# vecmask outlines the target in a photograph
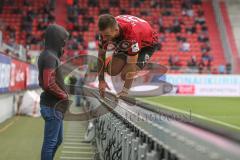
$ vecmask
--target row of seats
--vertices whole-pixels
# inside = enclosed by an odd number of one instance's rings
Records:
[[[15,39],[17,44],[21,44],[25,46],[26,45],[26,41],[25,37],[26,33],[21,30],[22,19],[24,15],[15,13],[13,11],[17,9],[18,10],[22,12],[25,12],[31,10],[38,14],[38,11],[45,6],[48,2],[48,0],[36,0],[38,1],[32,0],[28,2],[30,2],[29,4],[31,5],[26,5],[24,4],[24,0],[14,0],[11,4],[5,3],[2,9],[2,13],[0,14],[0,18],[4,23],[6,26],[8,25],[14,28],[16,32],[16,37]],[[33,35],[38,36],[42,35],[42,31],[40,35],[39,33],[41,32],[37,31],[37,16],[36,16],[33,21],[32,26],[32,33]],[[10,38],[8,33],[6,32],[3,33],[4,36],[3,37],[5,42],[8,42]]]
[[[109,12],[115,16],[119,15],[123,8],[129,14],[135,15],[140,17],[150,22],[153,27],[155,31],[159,31],[159,27],[158,20],[161,15],[164,27],[170,27],[172,24],[174,19],[178,17],[180,21],[184,22],[184,24],[181,24],[182,30],[180,34],[170,33],[160,33],[159,35],[164,34],[165,40],[162,44],[162,50],[157,52],[154,57],[153,61],[157,61],[163,64],[167,64],[168,56],[171,55],[179,55],[180,60],[186,63],[187,59],[194,55],[199,59],[201,59],[201,44],[198,40],[198,36],[201,31],[201,26],[196,24],[196,33],[192,34],[185,33],[185,28],[191,26],[195,23],[195,17],[182,16],[182,11],[181,4],[184,0],[172,0],[168,3],[171,3],[173,7],[168,9],[159,7],[155,8],[151,7],[151,1],[146,0],[140,3],[140,7],[135,8],[131,5],[133,1],[123,0],[119,2],[120,7],[109,7],[109,0],[99,0],[96,7],[88,5],[88,0],[80,0],[78,5],[80,9],[87,9],[85,15],[93,17],[95,23],[88,23],[88,31],[81,33],[86,44],[90,41],[95,40],[96,33],[98,32],[97,27],[96,21],[100,12],[104,8],[109,8]],[[225,61],[222,47],[221,45],[219,33],[216,29],[217,27],[211,3],[203,1],[202,5],[193,5],[193,10],[196,16],[196,11],[203,10],[204,12],[204,16],[209,33],[210,44],[211,48],[211,53],[214,57],[213,65],[225,64]],[[37,12],[42,6],[46,4],[48,0],[30,1],[32,6],[24,6],[23,3],[24,0],[15,0],[17,5],[12,6],[10,5],[6,5],[3,7],[3,11],[0,15],[0,18],[9,25],[16,27],[16,39],[17,43],[24,44],[26,40],[24,35],[27,33],[22,32],[20,28],[22,16],[21,14],[13,14],[12,11],[17,7],[23,10],[27,10],[32,9]],[[176,37],[178,35],[180,35],[187,38],[189,43],[191,44],[191,50],[188,52],[183,52],[179,51],[180,42],[177,42]],[[43,31],[38,31],[37,26],[37,18],[35,18],[32,24],[33,28],[31,33],[38,37],[41,37]],[[162,12],[166,10],[172,11],[173,15],[167,16],[163,16]],[[78,17],[78,22],[80,26],[83,24],[83,17],[85,16],[80,14]],[[31,49],[39,49],[39,45],[32,45]],[[4,40],[7,41],[9,37],[8,35],[4,35]],[[147,11],[147,15],[142,15],[142,11]],[[144,5],[144,10],[142,8]]]
[[[182,15],[182,9],[181,5],[184,0],[172,0],[168,3],[171,3],[173,7],[168,9],[159,7],[155,8],[151,7],[151,1],[146,0],[139,6],[144,6],[144,10],[140,7],[135,8],[131,5],[133,1],[124,0],[119,3],[124,9],[129,14],[141,17],[151,23],[155,31],[159,31],[159,27],[158,20],[161,15],[164,27],[168,27],[172,26],[174,18],[178,17],[180,21],[184,22],[184,24],[181,24],[182,29],[180,35],[187,39],[191,46],[189,52],[181,52],[179,49],[180,42],[177,42],[176,38],[177,34],[173,33],[164,33],[165,38],[165,42],[162,42],[162,50],[156,53],[152,61],[157,61],[163,64],[168,64],[168,55],[179,55],[180,60],[185,64],[187,60],[191,58],[194,54],[200,61],[202,53],[201,50],[202,43],[198,41],[198,37],[202,30],[200,25],[196,24],[196,33],[192,34],[185,33],[185,28],[189,27],[194,25],[196,16],[198,11],[200,10],[204,12],[204,17],[206,20],[206,25],[208,29],[210,42],[211,51],[210,51],[214,58],[213,65],[217,66],[226,63],[224,57],[223,51],[220,40],[219,33],[216,29],[217,27],[212,7],[211,2],[204,2],[199,5],[193,5],[192,9],[195,15],[195,16],[191,17],[185,16]],[[115,7],[109,7],[109,0],[99,0],[99,5],[95,6],[88,6],[88,0],[81,0],[78,5],[80,9],[87,9],[86,15],[92,16],[96,22],[100,11],[101,11],[102,7],[109,8],[109,12],[115,16],[119,15],[122,9]],[[86,43],[94,39],[97,32],[98,32],[96,23],[91,23],[88,26],[88,31],[82,34]],[[163,16],[162,12],[166,10],[170,10],[173,14],[169,16]],[[81,25],[82,24],[84,15],[79,15],[78,19],[78,23]],[[142,15],[141,12],[143,11],[147,11],[147,15]],[[160,33],[159,35],[164,34]]]

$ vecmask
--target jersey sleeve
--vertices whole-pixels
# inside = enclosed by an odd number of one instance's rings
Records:
[[[57,98],[62,99],[67,99],[68,97],[68,96],[67,92],[60,87],[56,81],[56,71],[58,64],[57,60],[53,57],[52,56],[48,56],[45,60],[45,64],[43,68],[43,89],[49,92],[57,97]]]
[[[128,37],[128,38],[130,42],[130,46],[128,51],[128,55],[131,56],[137,55],[140,51],[142,46],[141,45],[141,41],[139,37],[139,35],[135,34],[134,31],[131,31],[131,32]]]

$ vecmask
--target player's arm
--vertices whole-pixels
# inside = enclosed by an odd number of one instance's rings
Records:
[[[99,82],[102,81],[104,81],[104,76],[105,64],[106,54],[106,50],[104,49],[104,45],[103,38],[100,34],[99,36],[98,51],[98,76]]]
[[[133,81],[136,75],[137,71],[137,66],[138,54],[137,54],[133,56],[128,56],[127,59],[127,63],[122,74],[123,77],[121,78],[125,80],[123,89],[122,90],[118,95],[119,96],[126,96],[128,94],[128,90],[131,88],[132,84]]]
[[[106,55],[106,51],[103,47],[103,44],[101,40],[99,41],[98,54],[98,71],[99,87],[99,92],[101,97],[104,97],[105,92],[105,88],[109,88],[106,82],[105,81],[104,75],[105,69],[105,63]]]
[[[101,81],[105,81],[104,76],[105,63],[106,55],[106,51],[103,49],[99,47],[98,52],[98,76],[99,82]]]
[[[126,96],[128,94],[128,90],[131,88],[132,84],[133,81],[136,75],[138,67],[137,66],[138,58],[138,54],[140,51],[141,44],[139,40],[138,42],[138,38],[134,32],[130,32],[133,34],[131,36],[133,40],[131,41],[133,42],[131,46],[128,51],[127,61],[126,65],[123,70],[121,75],[123,80],[125,81],[124,84],[124,86],[121,92],[117,94],[119,95],[117,96]]]

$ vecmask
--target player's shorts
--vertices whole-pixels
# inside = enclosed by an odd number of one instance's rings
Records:
[[[137,66],[142,70],[145,66],[150,58],[151,58],[155,51],[159,49],[160,45],[161,44],[156,44],[152,46],[143,47],[138,55]],[[128,57],[127,53],[125,53],[121,51],[118,53],[114,53],[113,56],[108,57],[105,62],[105,66],[108,66],[109,62],[111,61],[113,57],[116,57],[125,60],[123,61],[127,61],[127,55]]]

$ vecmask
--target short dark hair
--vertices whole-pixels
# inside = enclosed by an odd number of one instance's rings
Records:
[[[115,18],[113,18],[115,17],[109,14],[103,14],[99,16],[98,23],[98,27],[100,31],[102,31],[108,28],[113,27],[117,24],[117,22]]]

